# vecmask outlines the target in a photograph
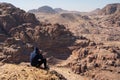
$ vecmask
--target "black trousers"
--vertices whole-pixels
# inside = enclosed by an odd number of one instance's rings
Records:
[[[37,61],[37,63],[31,66],[34,66],[38,68],[43,64],[44,64],[44,68],[47,68],[47,64],[46,59],[42,59],[39,61]]]

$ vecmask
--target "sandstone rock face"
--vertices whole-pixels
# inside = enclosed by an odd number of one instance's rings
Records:
[[[28,42],[33,43],[37,43],[37,46],[47,48],[51,48],[52,46],[57,47],[65,47],[70,45],[74,42],[75,38],[76,37],[73,37],[71,32],[64,27],[64,25],[57,24],[53,24],[39,25],[34,28],[30,27],[32,26],[28,24],[24,24],[24,25],[16,27],[17,28],[12,28],[11,31],[10,30],[12,36],[16,38],[20,39],[25,42],[28,43]]]
[[[3,34],[0,34],[0,42],[2,42],[7,39],[7,36]]]
[[[22,43],[24,42],[18,39],[19,40],[17,40],[13,38],[9,38],[5,41],[5,45],[4,43],[2,50],[3,55],[1,57],[3,56],[5,58],[1,58],[2,63],[3,62],[12,63],[17,63],[29,61],[29,56],[30,54],[33,50],[33,45],[28,43]]]
[[[75,38],[72,36],[71,32],[64,27],[64,25],[55,24],[53,25],[49,25],[41,27],[36,27],[35,30],[35,35],[34,36],[36,37],[35,41],[36,39],[38,43],[39,41],[41,46],[43,45],[43,47],[53,47],[51,46],[58,47],[65,47],[70,45],[74,42]],[[37,39],[37,36],[41,37]],[[46,43],[48,44],[45,44]]]
[[[23,43],[29,41],[30,41],[28,36],[24,36],[25,32],[24,33],[25,29],[26,29],[30,27],[33,29],[36,25],[40,24],[39,22],[34,15],[35,14],[30,13],[26,13],[26,12],[18,8],[17,8],[11,4],[7,3],[0,3],[0,37],[1,37],[0,41],[2,44],[0,45],[1,49],[1,60],[4,62],[12,62],[19,63],[21,61],[28,61],[29,59],[29,55],[32,50],[28,43]],[[16,38],[14,38],[14,35],[18,36],[16,35],[20,34],[20,37]]]
[[[18,8],[17,8],[10,4],[6,3],[0,3],[0,29],[1,29],[6,33],[8,33],[9,32],[11,28],[17,27],[18,25],[22,25],[23,23],[27,23],[38,24],[38,22],[34,15],[30,13],[26,13],[25,11],[21,10]]]
[[[112,15],[111,15],[105,19],[104,24],[106,21],[106,24],[105,25],[117,27],[120,27],[120,16],[119,12],[117,13],[116,13]]]

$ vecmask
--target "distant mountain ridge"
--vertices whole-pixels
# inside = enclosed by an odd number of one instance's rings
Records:
[[[27,12],[34,13],[40,13],[38,12],[45,13],[78,13],[90,15],[98,14],[101,15],[108,15],[116,13],[119,13],[120,11],[120,3],[112,3],[114,4],[109,4],[107,5],[103,8],[102,9],[98,8],[90,12],[84,12],[74,11],[70,11],[59,8],[53,8],[49,6],[44,6],[40,7],[37,9],[32,9]]]
[[[68,12],[68,10],[66,10],[59,8],[55,8],[54,10],[59,13],[60,12]]]
[[[41,6],[43,7],[39,7],[38,9],[33,9],[28,11],[28,12],[33,13],[41,12],[46,13],[56,13],[56,11],[52,8],[48,6]]]
[[[43,6],[41,7],[37,8],[39,9],[34,9],[27,11],[31,13],[36,13],[40,12],[45,13],[53,13],[66,12],[68,10],[64,10],[60,8],[57,8],[53,9],[52,7],[48,6]]]

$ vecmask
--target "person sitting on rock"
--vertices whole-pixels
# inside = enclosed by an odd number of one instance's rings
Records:
[[[44,69],[47,69],[46,60],[47,59],[43,57],[43,56],[37,47],[33,49],[35,50],[31,53],[30,58],[31,65],[35,67],[40,67],[43,63],[44,65]]]

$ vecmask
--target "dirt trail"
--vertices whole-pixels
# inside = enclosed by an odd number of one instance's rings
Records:
[[[75,72],[72,72],[70,68],[65,67],[66,63],[66,60],[62,60],[58,59],[52,57],[51,60],[51,62],[54,62],[55,60],[56,64],[52,64],[48,66],[50,66],[50,70],[54,70],[58,72],[58,73],[62,75],[68,80],[91,80],[89,79],[84,77],[74,73]],[[49,61],[50,61],[50,60],[49,59]]]
[[[59,67],[53,66],[55,67],[51,66],[50,69],[53,70],[54,70],[61,74],[68,80],[90,80],[88,79],[83,77],[72,72],[69,68],[63,67]]]

